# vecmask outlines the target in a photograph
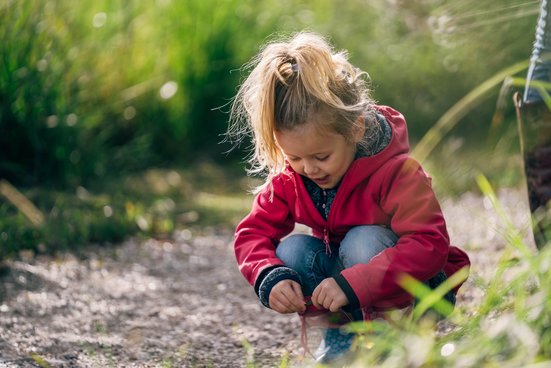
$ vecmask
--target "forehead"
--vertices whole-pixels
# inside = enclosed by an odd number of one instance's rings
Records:
[[[301,156],[307,156],[334,150],[347,145],[346,141],[343,136],[327,129],[321,129],[313,123],[307,123],[290,130],[276,131],[275,136],[278,143],[286,155]]]

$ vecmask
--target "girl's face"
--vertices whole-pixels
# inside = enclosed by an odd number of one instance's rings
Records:
[[[339,183],[354,159],[356,148],[356,143],[363,139],[364,128],[358,128],[354,138],[354,142],[349,141],[342,135],[332,132],[325,131],[320,132],[315,123],[310,122],[290,130],[280,131],[276,131],[275,136],[279,145],[291,167],[298,173],[307,177],[312,180],[320,187],[324,189],[330,189],[335,187]]]

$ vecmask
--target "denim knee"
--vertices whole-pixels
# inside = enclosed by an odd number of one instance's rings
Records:
[[[307,260],[307,259],[312,257],[321,250],[326,250],[321,240],[311,236],[303,234],[296,234],[288,237],[281,241],[281,242],[276,249],[276,255],[284,264],[286,266],[299,272],[305,268],[309,268],[311,266]]]
[[[345,269],[356,264],[363,264],[368,263],[371,259],[384,250],[395,245],[398,239],[397,235],[387,228],[379,225],[367,225],[363,226],[358,226],[350,229],[340,244],[339,257]]]

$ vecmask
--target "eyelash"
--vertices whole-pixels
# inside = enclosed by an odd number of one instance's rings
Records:
[[[322,161],[324,161],[328,159],[329,157],[329,155],[321,157],[315,157],[316,160],[324,162]],[[301,159],[299,158],[289,158],[287,159],[291,162],[297,162]]]

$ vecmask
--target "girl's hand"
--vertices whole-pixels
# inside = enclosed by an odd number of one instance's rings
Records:
[[[291,280],[282,280],[275,285],[272,289],[269,296],[269,302],[270,308],[280,313],[285,313],[304,312],[306,308],[300,284]]]
[[[327,278],[321,282],[315,289],[312,296],[312,301],[315,307],[328,309],[333,312],[337,311],[342,307],[348,304],[349,302],[345,294],[342,290],[338,285],[334,278]]]

